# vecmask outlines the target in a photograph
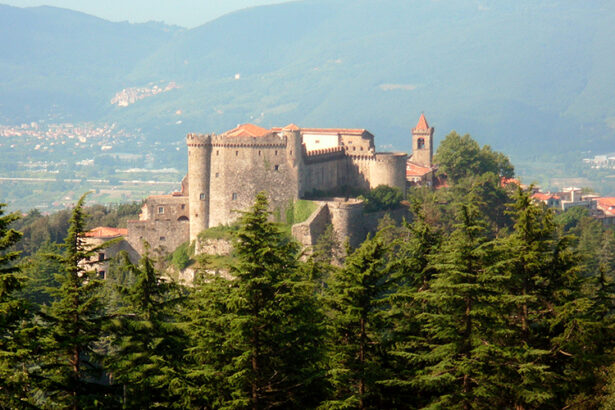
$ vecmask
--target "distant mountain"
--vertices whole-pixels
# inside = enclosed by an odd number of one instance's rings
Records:
[[[423,110],[441,138],[452,129],[470,133],[480,141],[527,159],[544,150],[563,152],[593,148],[611,150],[615,135],[615,52],[615,2],[604,0],[581,2],[573,0],[464,1],[334,0],[308,0],[238,11],[188,31],[166,26],[113,23],[82,14],[48,7],[25,9],[0,6],[0,121],[46,115],[50,110],[77,119],[116,121],[127,127],[139,127],[160,142],[178,141],[187,131],[222,131],[244,122],[254,122],[263,126],[282,125],[365,127],[375,133],[379,145],[409,151],[409,130]],[[175,81],[179,88],[121,107],[109,104],[111,98],[124,88]]]
[[[109,109],[109,100],[113,95],[113,91],[124,86],[126,76],[139,61],[156,51],[160,46],[181,29],[156,23],[138,24],[114,23],[78,12],[52,7],[19,8],[0,5],[0,121],[6,122],[44,119],[49,113],[68,119],[83,119],[94,120]]]

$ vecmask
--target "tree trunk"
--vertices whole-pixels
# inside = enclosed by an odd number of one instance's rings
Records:
[[[471,328],[472,324],[471,317],[472,301],[470,297],[466,295],[466,308],[465,313],[464,346],[464,354],[468,360],[470,360],[471,354]],[[471,391],[471,382],[469,374],[464,374],[463,381],[463,390],[465,394],[464,401],[464,409],[468,410],[471,408],[468,399],[469,395]]]
[[[365,387],[364,373],[365,351],[366,339],[365,322],[365,318],[362,317],[360,320],[360,333],[359,354],[359,358],[361,373],[358,383],[359,401],[359,409],[361,410],[365,409],[364,401]]]

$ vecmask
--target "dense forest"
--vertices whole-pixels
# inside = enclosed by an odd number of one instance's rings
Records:
[[[85,195],[62,220],[64,239],[61,245],[40,226],[35,236],[29,218],[40,220],[38,215],[0,214],[0,408],[178,408],[217,409],[320,408],[327,409],[418,408],[509,409],[613,408],[615,404],[615,234],[578,207],[559,214],[531,200],[531,191],[512,184],[502,187],[501,176],[511,177],[515,170],[504,155],[453,132],[441,143],[435,159],[448,177],[447,187],[439,189],[413,188],[406,195],[414,217],[398,226],[385,216],[378,231],[355,249],[338,242],[330,229],[309,252],[304,250],[270,218],[266,193],[258,194],[251,210],[244,212],[232,237],[236,256],[225,272],[212,268],[209,255],[197,255],[191,265],[197,274],[191,287],[167,279],[162,262],[152,254],[145,254],[136,266],[120,254],[104,281],[86,269],[89,258],[98,251],[84,247],[83,234],[91,225],[84,207]],[[139,209],[137,203],[112,212],[100,210],[96,219],[117,218],[116,222]],[[37,249],[27,242],[41,236]]]

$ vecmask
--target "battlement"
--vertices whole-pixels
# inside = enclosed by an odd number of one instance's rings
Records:
[[[272,133],[262,136],[232,136],[224,134],[218,135],[212,135],[211,140],[212,147],[227,147],[231,148],[244,147],[269,147],[284,148],[286,145],[286,138]]]
[[[399,152],[383,152],[379,153],[375,153],[374,156],[376,161],[379,162],[390,162],[403,161],[405,165],[405,163],[407,158],[407,154]]]
[[[305,145],[303,145],[304,150],[303,151],[306,162],[328,161],[334,159],[341,158],[345,156],[345,152],[344,147],[341,146],[307,151],[305,149]]]
[[[211,142],[213,134],[201,134],[189,133],[186,138],[186,142],[189,147],[201,147],[207,145],[211,145]]]

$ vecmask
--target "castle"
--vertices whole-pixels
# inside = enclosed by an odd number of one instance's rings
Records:
[[[273,211],[280,216],[295,200],[310,197],[331,197],[352,191],[357,192],[385,185],[405,190],[415,167],[432,170],[433,129],[428,126],[425,117],[421,115],[418,124],[412,131],[412,156],[409,160],[405,153],[380,153],[375,151],[374,136],[365,129],[300,128],[294,124],[267,129],[251,124],[243,124],[221,134],[188,134],[186,140],[188,148],[188,172],[181,184],[181,191],[168,195],[151,196],[146,199],[138,221],[129,221],[127,240],[139,254],[143,253],[143,239],[154,248],[161,247],[170,252],[183,242],[195,240],[200,232],[210,227],[231,223],[241,215],[235,211],[249,209],[258,191],[266,191]],[[346,209],[360,205],[342,205],[329,208]]]

